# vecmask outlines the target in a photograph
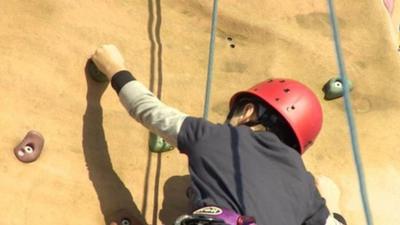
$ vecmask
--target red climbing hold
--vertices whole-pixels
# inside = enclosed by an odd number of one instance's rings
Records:
[[[40,155],[44,145],[44,138],[39,132],[32,130],[27,133],[23,139],[20,144],[17,145],[14,149],[14,153],[17,158],[21,161],[25,163],[27,163],[35,161]]]

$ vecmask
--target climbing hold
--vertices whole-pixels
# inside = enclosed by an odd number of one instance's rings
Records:
[[[168,143],[162,138],[153,133],[150,133],[149,142],[149,147],[151,152],[157,153],[166,152],[172,150],[174,147]]]
[[[113,213],[113,214],[110,219],[110,223],[108,224],[112,225],[116,224],[117,225],[131,225],[135,218],[128,212],[129,211],[125,209],[121,209]]]
[[[91,78],[96,81],[99,82],[108,82],[108,80],[107,76],[98,69],[94,62],[93,62],[90,58],[87,63],[87,71]]]
[[[326,100],[332,100],[343,96],[344,92],[344,87],[342,82],[340,78],[332,78],[324,85],[323,89],[322,89],[325,95],[324,98]],[[348,81],[350,91],[353,89],[352,82],[350,81]]]
[[[25,163],[27,163],[35,161],[40,155],[44,145],[44,138],[39,132],[32,130],[27,133],[23,139],[20,144],[17,145],[14,149],[14,153],[17,158],[21,161]]]
[[[125,220],[124,218],[121,222],[121,225],[130,225],[131,224],[129,220],[125,218]]]

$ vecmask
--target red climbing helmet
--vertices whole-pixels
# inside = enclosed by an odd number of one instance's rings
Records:
[[[296,81],[288,79],[271,79],[262,82],[254,86],[247,91],[238,92],[230,99],[230,109],[234,106],[235,102],[243,96],[255,96],[261,99],[266,103],[279,112],[282,117],[286,120],[293,131],[299,144],[299,151],[302,155],[307,149],[313,143],[322,127],[322,119],[323,121],[322,109],[318,99],[312,91],[304,85]]]

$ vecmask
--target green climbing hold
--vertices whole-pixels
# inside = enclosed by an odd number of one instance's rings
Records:
[[[87,69],[88,73],[93,80],[97,82],[103,82],[101,83],[108,82],[108,80],[107,76],[100,71],[92,60],[89,60],[87,65]]]
[[[341,79],[339,78],[332,78],[324,85],[323,89],[324,95],[325,93],[324,99],[327,100],[332,100],[343,96],[344,94],[344,87]],[[349,88],[350,92],[353,88],[352,82],[348,80]]]
[[[150,133],[149,142],[149,147],[151,152],[157,153],[166,152],[174,149],[174,147],[168,143],[162,138],[153,133]]]

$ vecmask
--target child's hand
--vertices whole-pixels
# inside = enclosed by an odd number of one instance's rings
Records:
[[[123,57],[116,46],[112,45],[103,45],[97,49],[92,57],[93,62],[96,64],[97,68],[107,76],[110,81],[112,77],[112,76],[116,74],[118,72],[124,70],[126,70],[125,66],[125,62]]]
[[[316,185],[322,197],[326,200],[326,204],[331,213],[336,212],[336,213],[340,213],[339,203],[341,192],[339,188],[334,181],[327,177],[323,176],[320,176],[316,177]]]

